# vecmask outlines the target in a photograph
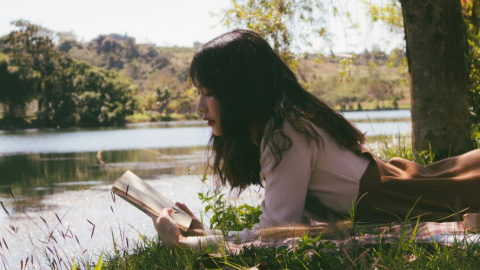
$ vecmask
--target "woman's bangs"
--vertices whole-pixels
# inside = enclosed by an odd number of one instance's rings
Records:
[[[221,80],[220,72],[220,68],[215,64],[216,61],[204,51],[199,51],[192,62],[190,70],[190,76],[194,85],[198,88],[203,87],[207,88],[210,90],[214,91],[220,87],[219,83]]]

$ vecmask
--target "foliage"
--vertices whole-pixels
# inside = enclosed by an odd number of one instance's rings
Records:
[[[463,12],[467,30],[467,35],[469,50],[467,56],[467,60],[469,71],[469,101],[471,108],[471,125],[472,137],[475,141],[478,147],[480,147],[480,1],[476,0],[466,1],[463,4]]]
[[[159,113],[165,112],[165,115],[168,116],[168,112],[167,108],[171,100],[171,95],[169,90],[166,86],[163,90],[159,88],[156,89],[156,91],[154,95],[154,102],[160,104],[159,107]]]
[[[36,100],[38,104],[36,124],[41,126],[54,127],[116,125],[124,125],[126,116],[133,113],[135,103],[133,99],[133,88],[131,83],[114,72],[108,72],[95,69],[91,65],[74,60],[63,52],[56,49],[51,31],[25,21],[20,20],[13,23],[18,29],[0,39],[1,56],[0,63],[0,82],[2,86],[0,90],[0,101],[6,108],[6,117],[23,119],[26,114],[26,105],[30,102]]]
[[[202,203],[206,205],[204,211],[207,214],[212,211],[212,215],[210,218],[210,229],[219,229],[225,234],[229,231],[240,231],[246,228],[251,229],[253,225],[259,222],[259,218],[261,214],[260,206],[251,206],[247,204],[243,204],[239,206],[228,204],[223,199],[225,195],[217,192],[208,191],[205,193],[198,193],[198,196]]]
[[[126,116],[132,114],[135,104],[133,98],[133,90],[130,82],[115,72],[98,70],[85,63],[73,61],[70,62],[53,74],[44,78],[42,94],[38,97],[39,105],[39,110],[37,114],[37,122],[42,126],[66,127],[71,126],[116,126],[125,124]]]
[[[294,57],[292,53],[292,40],[299,39],[307,43],[314,37],[328,37],[325,18],[323,15],[328,14],[324,5],[321,1],[277,0],[273,1],[259,0],[231,0],[232,6],[225,11],[223,21],[226,25],[247,28],[257,32],[268,41],[271,43],[275,51],[287,62],[291,64],[295,64]],[[339,12],[335,8],[334,12]]]
[[[115,72],[98,70],[93,68],[89,68],[82,73],[76,80],[76,86],[81,94],[76,97],[77,103],[77,123],[82,126],[100,126],[113,125],[117,126],[125,123],[126,116],[132,114],[135,106],[133,95],[133,91],[132,84],[127,79]]]
[[[169,118],[170,114],[175,113],[189,114],[194,112],[196,103],[195,96],[185,97],[186,93],[191,86],[188,80],[188,67],[194,52],[194,48],[158,48],[151,44],[136,44],[134,38],[113,34],[108,35],[102,35],[89,42],[73,48],[67,53],[73,58],[87,62],[104,70],[116,71],[132,79],[132,83],[136,85],[135,98],[140,105],[137,112],[144,111],[148,114],[159,114],[152,119],[161,119],[160,114],[164,114],[165,118]]]
[[[226,235],[230,231],[240,231],[244,229],[252,229],[252,226],[260,222],[259,218],[261,214],[260,206],[251,206],[245,203],[239,206],[235,206],[225,202],[224,198],[225,194],[223,194],[217,189],[213,191],[209,188],[206,193],[200,192],[198,196],[202,204],[206,204],[204,211],[207,214],[212,211],[212,215],[210,218],[210,229],[219,229]],[[201,180],[205,183],[208,175],[204,174]],[[191,173],[192,169],[188,171]]]
[[[27,104],[32,100],[36,90],[36,85],[38,84],[38,80],[30,73],[24,69],[18,68],[17,69],[10,67],[8,61],[4,59],[5,60],[0,60],[0,101],[5,107],[5,118],[15,119],[16,118],[24,118]]]
[[[400,157],[412,161],[421,165],[427,165],[433,163],[435,160],[435,154],[432,150],[431,147],[427,150],[422,151],[418,153],[413,150],[411,143],[407,143],[408,137],[399,135],[397,137],[393,136],[391,141],[388,137],[383,138],[383,140],[379,140],[381,144],[378,150],[379,157],[385,160],[388,160],[395,157]]]
[[[399,32],[403,31],[403,19],[401,10],[400,1],[392,0],[388,1],[382,5],[378,5],[373,3],[369,1],[363,1],[363,2],[367,8],[367,12],[373,22],[379,21],[383,22],[390,27],[390,31],[395,32]]]
[[[14,118],[23,118],[25,115],[25,110],[27,103],[33,100],[39,91],[40,84],[39,79],[41,79],[42,75],[52,70],[52,56],[54,52],[50,31],[22,20],[12,22],[19,30],[14,31],[0,39],[0,52],[3,56],[1,61],[0,81],[2,82],[0,92],[0,102],[6,106],[7,117]]]

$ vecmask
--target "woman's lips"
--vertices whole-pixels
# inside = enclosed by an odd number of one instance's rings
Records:
[[[213,120],[208,120],[207,123],[210,127],[211,126],[216,122]]]

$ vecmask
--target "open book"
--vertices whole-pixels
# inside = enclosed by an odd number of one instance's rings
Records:
[[[177,224],[179,228],[185,231],[189,228],[193,218],[177,206],[139,177],[130,171],[126,171],[123,175],[114,182],[112,189],[113,192],[128,202],[144,212],[153,214],[158,216],[163,208],[173,208],[172,217]]]

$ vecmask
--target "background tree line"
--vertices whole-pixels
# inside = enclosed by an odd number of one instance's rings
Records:
[[[195,113],[196,98],[195,92],[188,80],[188,70],[190,62],[196,50],[201,44],[196,42],[192,48],[166,47],[156,47],[151,44],[136,44],[133,38],[126,36],[112,34],[102,35],[87,43],[81,43],[75,40],[74,36],[65,34],[58,47],[73,57],[108,70],[115,70],[131,79],[137,86],[135,96],[139,103],[138,111],[145,113],[149,113],[153,116],[159,113],[167,117],[173,113],[190,114]],[[330,104],[338,109],[389,109],[409,107],[408,80],[406,66],[402,63],[403,51],[399,49],[387,54],[383,52],[377,47],[371,51],[367,51],[357,54],[344,54],[336,56],[329,56],[309,54],[300,54],[295,56],[299,61],[294,67],[300,79],[306,87]],[[349,73],[342,74],[347,68]]]
[[[171,47],[167,48],[157,47],[151,44],[137,44],[133,38],[119,34],[101,35],[88,42],[79,42],[72,33],[56,33],[25,21],[20,20],[13,23],[16,29],[0,39],[0,102],[3,106],[2,128],[27,126],[29,120],[33,126],[48,127],[95,126],[123,125],[126,121],[153,121],[175,117],[195,117],[196,91],[188,81],[188,70],[191,59],[199,44],[190,48]],[[389,56],[378,48],[358,54],[345,54],[330,56],[308,54],[296,55],[298,60],[295,69],[301,82],[312,92],[339,110],[348,110],[404,108],[409,106],[408,81],[405,67],[399,60],[404,53],[400,50],[393,51]]]

